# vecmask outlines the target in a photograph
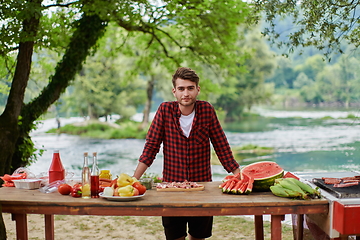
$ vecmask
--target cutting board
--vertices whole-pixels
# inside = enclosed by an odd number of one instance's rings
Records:
[[[352,186],[348,187],[336,188],[338,187],[333,187],[333,184],[325,184],[323,180],[319,178],[315,178],[312,180],[314,184],[318,186],[332,195],[338,198],[359,198],[360,196],[360,185]]]

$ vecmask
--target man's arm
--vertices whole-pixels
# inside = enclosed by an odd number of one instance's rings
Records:
[[[240,173],[240,168],[238,168],[233,171],[232,172],[234,175],[238,173]]]
[[[148,167],[145,163],[139,162],[135,171],[133,175],[133,177],[137,178],[135,179],[140,179],[143,174],[147,169]]]

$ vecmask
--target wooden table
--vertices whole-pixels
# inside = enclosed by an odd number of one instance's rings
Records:
[[[92,215],[115,216],[208,216],[231,215],[255,215],[255,240],[263,239],[263,220],[262,215],[271,215],[271,239],[276,240],[281,239],[281,222],[284,218],[285,214],[299,214],[300,218],[304,214],[308,214],[327,213],[329,206],[328,201],[323,199],[309,200],[295,200],[284,198],[274,196],[271,192],[254,192],[248,195],[239,195],[223,194],[218,187],[221,182],[210,182],[205,184],[205,191],[181,192],[158,192],[155,190],[148,190],[144,197],[134,201],[124,202],[109,201],[103,198],[89,199],[74,198],[70,196],[63,196],[56,192],[47,194],[39,192],[38,190],[26,190],[6,187],[0,188],[0,202],[3,212],[11,213],[16,223],[17,239],[28,240],[27,225],[27,214],[45,214],[45,238],[48,240],[54,239],[54,215]],[[302,239],[302,224],[297,234],[297,239]]]

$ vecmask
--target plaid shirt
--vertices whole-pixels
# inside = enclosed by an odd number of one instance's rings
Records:
[[[192,129],[188,138],[184,135],[179,122],[181,114],[177,101],[162,103],[159,107],[148,132],[143,152],[138,161],[145,163],[147,166],[151,166],[159,150],[162,142],[163,148],[164,159],[163,168],[163,181],[170,182],[176,181],[181,182],[186,180],[190,181],[203,182],[212,180],[210,157],[211,157],[210,144],[210,140],[223,166],[227,172],[231,172],[238,168],[239,164],[235,160],[226,137],[218,120],[215,111],[210,103],[197,100],[195,106],[195,116],[193,122]]]

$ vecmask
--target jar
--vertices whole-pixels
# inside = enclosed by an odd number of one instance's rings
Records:
[[[153,179],[151,178],[140,178],[139,181],[143,186],[145,186],[147,190],[152,189],[152,188],[154,184]]]

